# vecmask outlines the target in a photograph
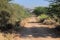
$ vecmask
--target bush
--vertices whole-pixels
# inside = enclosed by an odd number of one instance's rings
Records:
[[[43,23],[44,20],[50,17],[47,16],[49,15],[43,14],[42,14],[37,17],[41,20],[38,22]]]
[[[47,19],[43,21],[43,24],[50,25],[56,24],[56,21],[51,19]]]
[[[48,18],[48,15],[44,14],[42,14],[38,16],[40,19],[44,19]]]

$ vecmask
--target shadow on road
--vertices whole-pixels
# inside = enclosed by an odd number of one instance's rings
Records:
[[[37,27],[25,28],[27,27],[20,28],[20,26],[18,30],[18,27],[16,31],[16,28],[13,32],[13,27],[11,31],[11,29],[8,27],[7,27],[8,29],[6,30],[10,29],[11,33],[20,34],[17,36],[24,37],[22,38],[27,37],[34,37],[35,38],[40,37],[44,37],[45,38],[49,36],[49,37],[56,38],[60,38],[60,33],[53,28],[45,27]],[[10,26],[12,26],[10,24],[6,26]],[[9,31],[7,32],[8,34],[9,32]]]
[[[41,27],[34,27],[30,28],[23,28],[21,32],[17,32],[15,33],[20,34],[20,37],[37,37],[35,38],[40,37],[48,37],[49,36],[53,38],[60,38],[60,33],[59,33],[53,28]]]

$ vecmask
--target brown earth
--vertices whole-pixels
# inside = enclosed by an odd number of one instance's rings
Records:
[[[21,32],[17,32],[16,34],[17,34],[14,38],[14,40],[60,40],[60,34],[53,29],[54,27],[54,25],[42,25],[39,23],[30,23],[30,25],[27,25],[27,26],[23,28]]]
[[[44,25],[40,23],[26,23],[28,24],[24,24],[24,28],[21,30],[15,32],[17,33],[12,34],[12,37],[11,35],[7,36],[8,38],[8,40],[60,40],[60,33],[56,32],[56,30],[52,28],[56,27],[53,25]],[[2,40],[3,40],[3,37],[1,35],[0,40]],[[2,38],[2,39],[1,39],[1,38]]]
[[[15,33],[11,35],[9,33],[5,38],[2,33],[1,35],[0,33],[0,40],[60,40],[60,33],[56,32],[53,28],[54,28],[54,25],[42,25],[39,23],[30,23],[32,24],[28,25],[21,30],[20,30]],[[28,27],[29,26],[31,27]]]

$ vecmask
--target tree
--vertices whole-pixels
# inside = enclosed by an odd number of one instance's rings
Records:
[[[38,16],[39,15],[45,13],[46,14],[48,10],[47,7],[36,7],[33,12],[34,13]]]
[[[8,3],[12,0],[0,0],[0,29],[5,30],[3,29],[8,30],[6,29],[10,30],[8,29],[14,27],[12,25],[16,23],[17,21],[18,19],[18,21],[22,20],[22,19],[30,16],[30,15],[26,10],[24,7],[14,3]]]
[[[11,8],[9,3],[8,2],[12,1],[10,0],[0,0],[0,26],[2,26],[6,24],[7,24],[7,22],[9,19],[11,15],[10,16],[11,12]]]
[[[11,3],[10,5],[12,8],[13,13],[11,17],[10,18],[9,22],[15,24],[16,21],[19,21],[25,18],[30,16],[30,15],[23,6],[21,6],[17,4]]]
[[[59,21],[60,19],[60,0],[50,0],[51,4],[50,2],[49,11],[49,15],[51,15],[51,16]]]

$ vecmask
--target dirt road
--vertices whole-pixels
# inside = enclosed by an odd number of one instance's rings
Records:
[[[52,26],[44,25],[41,26],[40,24],[33,24],[35,23],[28,25],[23,29],[22,30],[21,32],[17,32],[17,34],[14,38],[14,40],[60,40],[60,34],[55,31]],[[28,28],[28,26],[29,26],[29,27]]]

